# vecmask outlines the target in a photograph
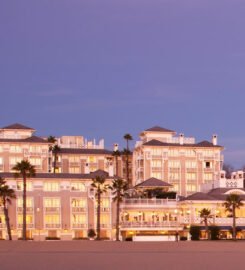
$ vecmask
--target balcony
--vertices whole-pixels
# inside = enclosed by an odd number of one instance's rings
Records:
[[[33,224],[29,223],[31,224],[26,224],[28,230],[29,229],[33,229],[34,228],[34,224]],[[24,224],[17,224],[17,228],[20,229],[22,229],[23,225]]]
[[[60,211],[60,207],[45,207],[45,212],[54,213],[59,213]]]
[[[34,208],[32,207],[26,207],[26,212],[28,213],[29,212],[33,212],[34,210]],[[17,207],[17,212],[22,213],[23,211],[23,207]]]
[[[121,224],[121,228],[146,228],[144,229],[158,228],[175,227],[179,226],[179,223],[175,221],[171,221],[153,222],[142,221],[140,222],[132,221],[128,221],[126,222],[122,222]]]
[[[72,207],[72,212],[86,212],[86,208],[84,207]]]
[[[88,228],[88,225],[86,224],[76,223],[72,223],[72,228],[75,229],[79,229],[86,228],[84,229]]]
[[[124,207],[130,206],[135,207],[144,206],[148,207],[147,206],[153,207],[151,206],[175,206],[177,203],[176,199],[158,199],[154,198],[150,199],[134,198],[136,199],[127,199],[123,200],[122,205]]]
[[[61,228],[61,224],[57,223],[47,223],[49,224],[45,224],[45,228],[50,229],[57,229]]]

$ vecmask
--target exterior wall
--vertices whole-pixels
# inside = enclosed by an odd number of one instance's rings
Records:
[[[184,196],[187,196],[200,190],[202,184],[209,183],[219,179],[221,175],[221,169],[223,161],[223,157],[221,153],[222,147],[215,146],[200,147],[196,144],[183,144],[169,143],[165,146],[156,146],[144,145],[143,142],[145,141],[149,142],[149,139],[145,134],[142,141],[136,143],[136,147],[133,153],[133,186],[153,177],[160,179],[174,185],[175,191]],[[161,138],[161,141],[171,141],[175,142],[175,137],[171,137],[167,134],[169,136]],[[155,136],[159,136],[156,133]],[[152,139],[152,134],[150,138]]]

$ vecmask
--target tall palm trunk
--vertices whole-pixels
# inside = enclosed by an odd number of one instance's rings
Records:
[[[204,224],[205,222],[205,228],[207,236],[208,241],[209,239],[209,232],[208,225],[208,221],[205,217]]]
[[[116,213],[116,241],[119,241],[119,233],[120,227],[119,229],[120,221],[119,222],[120,214],[120,203],[119,194],[117,197]]]
[[[10,224],[8,212],[8,207],[7,209],[5,198],[3,202],[4,210],[5,222],[6,224],[8,235],[9,240],[12,240],[12,238]]]
[[[54,153],[54,157],[53,170],[54,175],[56,173],[56,169],[57,157],[57,153]]]
[[[23,177],[23,227],[22,236],[23,240],[26,240],[26,226],[27,228],[26,223],[26,175],[24,172]]]
[[[98,200],[97,205],[98,203],[97,208],[97,238],[95,239],[100,240],[100,220],[101,204],[101,197],[100,190],[98,190]]]
[[[233,240],[236,240],[236,218],[235,207],[233,204],[232,208],[233,222],[233,228],[232,233],[233,231],[232,236]]]
[[[116,156],[116,174],[118,177],[118,170],[119,172],[118,163],[118,156]]]

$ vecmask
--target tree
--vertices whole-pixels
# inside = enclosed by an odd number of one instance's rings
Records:
[[[122,201],[125,195],[125,193],[128,188],[128,183],[124,180],[120,178],[115,178],[117,179],[114,179],[111,186],[109,187],[112,191],[113,197],[114,195],[113,201],[117,202],[116,203],[116,241],[119,241],[119,237],[120,213],[120,204]]]
[[[22,236],[23,240],[27,240],[26,231],[27,233],[26,226],[26,186],[27,178],[34,177],[35,177],[36,171],[34,166],[27,160],[22,160],[21,162],[17,162],[17,164],[12,168],[15,172],[15,177],[17,178],[22,177],[23,183],[23,225]]]
[[[129,183],[130,183],[129,170],[129,156],[131,153],[129,147],[129,141],[133,140],[133,137],[129,134],[128,133],[124,135],[124,139],[126,140],[126,149],[124,149],[124,153],[126,157],[126,178],[128,182]]]
[[[116,157],[115,158],[116,164],[116,175],[117,177],[119,173],[118,162],[118,157],[121,156],[121,152],[118,150],[114,151],[113,150],[112,156]]]
[[[238,209],[242,206],[243,206],[242,200],[239,195],[235,194],[229,194],[231,195],[227,196],[226,200],[223,204],[224,208],[225,206],[226,211],[230,212],[232,216],[233,220],[232,232],[232,236],[233,240],[236,240],[236,209]]]
[[[56,165],[58,160],[58,153],[60,152],[61,148],[58,146],[56,138],[53,136],[49,136],[47,140],[48,140],[49,143],[52,143],[52,145],[50,145],[49,150],[54,155],[53,168],[53,172],[55,175],[57,167]]]
[[[209,232],[208,223],[208,219],[212,218],[213,216],[211,214],[211,210],[206,208],[203,208],[203,210],[202,208],[200,212],[199,210],[200,216],[202,219],[201,223],[204,223],[205,227],[205,229],[208,239],[210,239]]]
[[[91,185],[94,189],[95,187],[95,195],[97,203],[97,235],[96,240],[100,240],[100,231],[101,223],[100,225],[101,207],[101,195],[106,192],[108,187],[105,184],[105,178],[101,176],[96,176],[96,177],[92,179],[92,183]]]
[[[7,185],[5,180],[1,177],[0,178],[0,198],[3,205],[4,214],[5,218],[6,227],[7,227],[8,236],[9,240],[12,240],[11,230],[9,217],[8,210],[8,205],[10,205],[12,199],[16,199],[15,191],[12,189]]]
[[[234,167],[231,165],[226,163],[224,164],[223,165],[223,169],[226,173],[226,178],[231,178],[231,175],[234,170]]]

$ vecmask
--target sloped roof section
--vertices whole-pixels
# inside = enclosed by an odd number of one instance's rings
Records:
[[[143,145],[154,146],[167,146],[170,144],[164,143],[162,142],[154,139],[152,140],[151,140],[143,144]]]
[[[144,130],[146,131],[161,132],[166,132],[169,133],[167,132],[174,133],[175,133],[175,131],[171,130],[158,126],[154,126],[154,127]]]
[[[16,124],[12,124],[4,127],[1,129],[10,129],[25,130],[32,130],[34,131],[35,129],[28,127],[18,123],[14,123]]]
[[[214,144],[210,142],[205,140],[206,141],[202,141],[196,144],[196,146],[203,147],[221,147],[223,146],[216,145],[212,145]]]
[[[31,137],[30,137],[23,139],[18,139],[0,138],[0,144],[1,142],[5,143],[3,142],[16,143],[26,143],[24,142],[31,143],[43,143],[50,144],[47,142],[48,141],[41,138],[42,137],[33,136]]]
[[[107,172],[103,170],[99,170],[101,169],[95,171],[90,173],[91,178],[101,177],[106,179],[106,178],[110,177],[109,176],[108,172]]]
[[[164,187],[172,187],[172,185],[166,182],[156,178],[151,177],[153,178],[150,178],[135,186],[135,188],[154,188],[161,187],[159,188]]]
[[[199,192],[195,192],[197,193],[191,194],[191,195],[186,197],[185,200],[216,200],[216,198],[212,196],[207,193]]]

